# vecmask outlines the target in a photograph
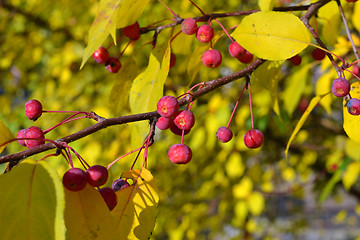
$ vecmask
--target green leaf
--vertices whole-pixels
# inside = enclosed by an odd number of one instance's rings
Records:
[[[1,121],[0,122],[0,145],[12,139],[14,139],[14,138],[13,134],[12,134],[7,126]],[[4,146],[0,147],[0,154],[3,151],[6,146],[5,144]]]
[[[65,227],[63,219],[64,203],[64,195],[62,185],[55,170],[45,162],[36,162],[32,160],[25,160],[10,172],[0,176],[0,226],[0,235],[2,239],[21,240],[53,239],[57,240],[61,240],[65,239]]]
[[[196,77],[200,69],[203,65],[202,60],[202,55],[205,51],[209,49],[209,45],[205,44],[199,44],[193,52],[190,59],[188,63],[187,70],[187,74],[188,74],[190,78],[190,82],[192,82]]]
[[[310,37],[307,29],[298,17],[290,13],[269,11],[261,11],[245,17],[232,34],[236,41],[246,49],[260,58],[268,60],[285,60],[299,53],[307,47],[310,41]]]
[[[360,143],[360,116],[350,115],[347,109],[345,99],[343,102],[343,116],[344,120],[343,127],[348,137],[358,143]],[[351,88],[350,95],[354,98],[360,98],[360,81],[357,81],[352,84],[351,83]]]

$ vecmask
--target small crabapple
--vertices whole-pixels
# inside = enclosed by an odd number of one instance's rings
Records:
[[[240,44],[235,41],[233,42],[229,45],[229,52],[232,57],[237,58],[246,53],[246,51]]]
[[[298,54],[294,56],[287,60],[291,61],[289,62],[295,66],[297,66],[301,64],[302,60],[301,56],[299,56]]]
[[[41,145],[45,143],[45,137],[43,132],[40,128],[35,126],[31,126],[25,130],[25,137],[28,138],[34,138],[39,140],[25,140],[25,143],[28,148],[32,148]]]
[[[68,170],[67,170],[63,176],[62,182],[63,182],[64,187],[71,191],[79,191],[85,188],[85,187],[87,183],[87,176],[85,172],[82,169],[78,168],[72,168]]]
[[[240,60],[239,61],[245,64],[246,64],[250,63],[253,59],[253,54],[247,51],[236,59]]]
[[[87,180],[90,185],[94,187],[98,187],[104,185],[106,182],[108,178],[108,171],[106,167],[99,165],[94,165],[87,169],[86,173],[87,177]]]
[[[212,27],[208,25],[201,25],[198,29],[196,35],[197,38],[200,42],[205,43],[210,42],[214,36],[214,31]]]
[[[259,130],[255,129],[250,129],[252,130],[247,131],[244,136],[244,141],[245,145],[249,148],[258,148],[262,145],[264,141],[264,137],[263,133]]]
[[[101,46],[101,47],[98,48],[92,55],[93,59],[98,63],[101,64],[105,64],[109,59],[110,58],[109,53],[107,49]]]
[[[173,53],[171,53],[170,58],[170,62],[169,67],[171,68],[175,66],[176,62],[177,58],[176,60],[176,55]]]
[[[168,118],[175,116],[178,111],[179,107],[179,103],[177,99],[175,97],[171,96],[164,96],[158,101],[157,106],[157,112],[162,116]]]
[[[325,51],[321,50],[323,49],[316,48],[312,51],[311,55],[312,54],[313,59],[319,61],[325,58],[326,54]]]
[[[175,144],[171,146],[168,152],[168,156],[171,162],[175,163],[176,164],[185,164],[189,162],[191,160],[192,156],[192,152],[190,148],[187,145],[183,144]]]
[[[170,126],[170,131],[176,135],[177,135],[181,136],[182,134],[182,132],[183,130],[179,129],[171,119]],[[184,136],[185,135],[187,135],[190,131],[191,129],[187,130],[184,130]]]
[[[352,98],[347,102],[346,106],[348,111],[351,115],[359,115],[360,113],[360,100],[356,98]]]
[[[114,190],[115,189],[113,189],[109,187],[105,187],[98,190],[101,195],[102,196],[110,211],[112,210],[116,207],[117,203],[117,196]]]
[[[43,111],[42,108],[42,104],[37,100],[33,99],[28,101],[25,103],[25,112],[27,117],[31,120],[35,121],[41,116]]]
[[[138,22],[136,22],[133,24],[123,28],[123,34],[132,40],[138,40],[140,37],[140,26]]]
[[[350,82],[344,78],[340,78],[342,77],[335,79],[332,84],[332,93],[337,97],[343,97],[347,95],[350,91]]]
[[[225,127],[220,127],[217,132],[216,134],[217,138],[220,142],[224,143],[228,142],[232,139],[233,135],[232,131],[229,128]]]
[[[21,129],[23,130],[20,130],[17,134],[16,138],[25,138],[25,135],[26,129]],[[23,146],[26,146],[25,141],[26,140],[18,140],[18,143]]]
[[[192,18],[186,18],[182,23],[181,28],[183,33],[189,35],[195,34],[197,31],[198,27],[196,23],[196,20]]]
[[[205,51],[202,56],[202,60],[204,65],[210,68],[215,68],[219,66],[221,64],[222,60],[222,56],[220,52],[221,51],[219,51],[215,49],[211,49],[206,51]]]
[[[195,122],[195,118],[192,112],[188,110],[183,110],[179,112],[178,113],[175,117],[174,116],[173,122],[179,129],[184,130],[189,130],[194,126]]]
[[[160,130],[165,130],[169,128],[170,126],[171,121],[172,123],[172,119],[170,118],[161,117],[157,120],[156,125]]]
[[[110,57],[106,63],[105,64],[106,69],[110,72],[113,73],[117,73],[121,67],[122,66],[121,63],[118,58],[114,57]]]

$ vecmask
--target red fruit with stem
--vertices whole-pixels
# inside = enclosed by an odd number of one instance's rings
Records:
[[[177,135],[181,136],[182,134],[182,130],[178,128],[172,120],[171,120],[170,124],[170,128],[169,126],[171,132]],[[189,130],[184,130],[184,135],[186,135],[190,132],[190,128]]]
[[[198,28],[197,24],[195,19],[191,18],[186,18],[182,23],[181,28],[183,33],[188,35],[192,35],[196,33]]]
[[[217,138],[220,142],[224,143],[228,142],[232,139],[233,135],[232,131],[229,128],[225,127],[220,127],[217,132],[216,134]]]
[[[119,178],[121,179],[117,179],[113,182],[112,187],[112,188],[115,192],[122,189],[130,186],[130,185],[126,180]]]
[[[87,169],[86,173],[87,177],[87,180],[90,185],[94,187],[98,187],[104,185],[106,182],[108,178],[108,170],[104,166],[98,165],[94,165]]]
[[[172,54],[171,52],[170,61],[169,67],[171,68],[175,66],[176,62],[176,56],[173,52]]]
[[[246,51],[240,44],[235,41],[231,43],[229,47],[229,52],[231,56],[235,58],[239,58],[242,55],[246,53]]]
[[[346,106],[348,111],[351,115],[359,115],[360,113],[360,100],[356,98],[352,98],[347,102]]]
[[[140,27],[138,22],[136,22],[133,24],[123,28],[123,34],[129,38],[129,39],[134,40],[138,40],[140,37]]]
[[[201,25],[198,29],[196,34],[197,34],[196,36],[199,41],[205,43],[210,42],[214,36],[214,31],[212,27],[208,25]]]
[[[299,56],[298,54],[294,56],[287,60],[291,61],[289,62],[291,63],[295,66],[297,66],[301,64],[302,60],[301,56]]]
[[[112,210],[116,207],[117,203],[117,196],[113,188],[105,187],[98,190],[108,207],[110,211]]]
[[[184,130],[189,130],[194,126],[195,122],[195,118],[192,112],[188,110],[182,110],[174,117],[173,121],[174,123],[179,129]]]
[[[105,66],[108,71],[112,73],[117,73],[121,67],[122,66],[121,63],[118,59],[119,58],[114,57],[110,57],[106,63]]]
[[[326,54],[325,51],[321,50],[323,49],[316,48],[312,51],[311,55],[312,53],[312,57],[315,58],[313,59],[319,61],[325,58]]]
[[[347,95],[350,91],[350,82],[347,80],[343,78],[338,78],[334,80],[332,84],[332,93],[337,97],[343,97]]]
[[[160,130],[165,130],[169,128],[172,121],[172,119],[170,118],[161,117],[157,120],[156,125]]]
[[[98,48],[92,55],[93,59],[98,63],[101,64],[105,64],[109,59],[110,58],[109,53],[107,49],[101,46],[101,47]]]
[[[35,126],[32,126],[25,130],[25,137],[28,138],[35,138],[39,140],[25,140],[25,143],[28,148],[32,148],[43,144],[45,143],[45,137],[43,132],[40,128]]]
[[[262,145],[264,141],[264,137],[263,133],[259,130],[255,129],[250,129],[252,130],[247,131],[245,135],[244,136],[244,142],[247,147],[252,149],[254,148],[258,148]]]
[[[71,191],[79,191],[85,188],[85,187],[87,183],[87,176],[85,172],[82,169],[78,168],[72,168],[65,172],[65,173],[62,180],[64,187]]]
[[[190,148],[184,144],[176,144],[171,146],[168,152],[168,156],[171,162],[172,162],[176,164],[185,164],[189,162],[191,160],[192,156],[192,152]]]
[[[168,118],[170,118],[176,115],[179,109],[179,105],[178,101],[175,97],[171,96],[164,96],[158,101],[157,106],[157,112],[162,116]]]
[[[246,64],[250,63],[253,59],[253,54],[247,51],[244,54],[237,58],[239,61],[245,64]]]
[[[43,111],[42,110],[42,105],[38,100],[32,99],[34,100],[30,100],[25,103],[25,112],[27,117],[31,120],[35,121],[41,116]]]
[[[221,51],[219,51],[215,49],[211,49],[206,51],[205,51],[202,56],[202,60],[204,65],[210,68],[215,68],[219,66],[221,64],[222,60],[222,56],[220,52]]]
[[[20,130],[17,134],[16,138],[25,138],[25,135],[26,129],[21,129],[23,130]],[[26,146],[25,140],[18,140],[18,143],[23,146]]]

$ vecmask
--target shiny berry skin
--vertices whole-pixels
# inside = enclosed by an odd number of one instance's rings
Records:
[[[72,168],[65,172],[65,173],[62,180],[64,187],[71,191],[79,191],[85,188],[85,187],[87,183],[87,176],[85,172],[82,169],[78,168]]]
[[[254,129],[250,129],[252,130],[247,131],[245,135],[244,136],[244,142],[247,147],[252,149],[254,148],[258,148],[263,145],[264,140],[264,136],[260,130]]]
[[[175,66],[176,62],[176,55],[173,53],[171,53],[170,59],[170,63],[169,67],[171,68]]]
[[[177,135],[181,136],[182,134],[182,130],[177,127],[173,121],[171,121],[170,124],[170,131],[176,135]],[[184,135],[186,135],[190,132],[190,128],[189,130],[184,130]]]
[[[176,164],[185,164],[189,162],[191,160],[192,156],[192,152],[190,148],[184,144],[176,144],[171,146],[168,152],[168,156],[171,162],[172,162]]]
[[[347,95],[350,91],[350,82],[347,80],[343,78],[338,78],[334,80],[332,84],[332,93],[337,97],[343,97]]]
[[[289,62],[291,63],[295,66],[297,66],[301,64],[302,60],[301,56],[299,56],[298,54],[294,56],[287,60],[291,61]]]
[[[136,22],[133,24],[123,28],[123,34],[129,38],[129,39],[134,40],[138,40],[140,37],[140,27],[138,22]]]
[[[240,44],[235,41],[233,42],[229,45],[229,52],[232,57],[237,58],[246,53],[246,51]]]
[[[117,196],[113,188],[105,187],[98,190],[101,195],[102,196],[110,211],[114,209],[116,207],[117,203]]]
[[[313,59],[319,61],[325,58],[326,54],[325,51],[321,50],[323,49],[316,48],[312,51],[311,55],[312,53],[312,57],[315,58]]]
[[[36,121],[42,114],[42,105],[38,100],[32,99],[34,100],[30,100],[25,103],[25,112],[27,117],[31,120]]]
[[[212,27],[208,25],[201,25],[198,29],[196,35],[197,38],[200,42],[205,43],[210,42],[214,36],[214,31]]]
[[[112,188],[115,192],[122,189],[130,186],[130,185],[126,180],[122,179],[117,179],[113,182],[112,187]]]
[[[170,118],[161,117],[157,120],[156,125],[160,130],[165,130],[169,128],[172,121],[172,119]]]
[[[191,18],[186,18],[182,23],[181,28],[183,33],[188,35],[192,35],[196,33],[198,28],[197,24],[195,19]]]
[[[157,112],[162,116],[168,118],[172,117],[176,115],[179,109],[179,105],[178,101],[175,97],[171,96],[164,96],[158,101],[157,106]]]
[[[220,127],[217,132],[216,134],[217,138],[220,142],[224,143],[228,142],[232,139],[233,135],[232,131],[229,128],[225,127]]]
[[[40,128],[35,126],[32,126],[27,129],[26,129],[25,133],[25,137],[28,138],[35,138],[40,140],[25,140],[25,143],[28,148],[32,148],[43,144],[45,143],[45,137],[43,132]]]
[[[192,112],[188,110],[182,110],[174,117],[173,122],[179,129],[184,130],[189,130],[194,126],[195,122],[195,118]]]
[[[98,187],[104,185],[106,182],[108,178],[108,171],[106,167],[99,165],[94,165],[87,169],[86,173],[87,177],[87,180],[90,185],[94,187]]]
[[[122,66],[120,60],[119,62],[118,58],[114,57],[110,57],[108,61],[106,62],[105,66],[108,71],[112,73],[117,73],[121,67]]]
[[[360,100],[356,98],[352,98],[347,102],[346,106],[348,111],[351,115],[359,115],[360,113]]]
[[[16,138],[25,138],[25,135],[26,129],[21,129],[23,130],[20,130],[17,134]],[[18,140],[18,143],[23,146],[26,146],[25,141],[26,140]]]
[[[245,64],[246,64],[250,63],[253,59],[253,54],[251,54],[251,53],[247,51],[239,57],[237,59],[241,62]]]
[[[103,47],[99,47],[92,55],[93,59],[98,63],[101,64],[105,64],[109,59],[110,58],[109,53],[107,49]]]
[[[211,49],[206,51],[205,51],[202,56],[202,60],[204,65],[210,68],[215,68],[219,66],[221,64],[222,60],[222,56],[220,52],[221,51],[219,51],[215,49]]]

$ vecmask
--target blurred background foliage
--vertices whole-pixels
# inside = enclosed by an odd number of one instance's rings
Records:
[[[225,126],[244,83],[243,79],[231,83],[197,100],[193,108],[196,119],[196,125],[185,138],[185,142],[193,149],[193,160],[185,166],[176,166],[167,159],[167,150],[173,144],[180,142],[180,138],[167,131],[157,131],[155,141],[149,152],[149,169],[154,176],[160,192],[159,214],[153,235],[153,239],[297,239],[312,236],[319,237],[314,239],[335,239],[334,231],[347,239],[356,239],[360,234],[360,185],[357,180],[360,170],[360,145],[347,138],[342,127],[342,101],[329,95],[314,109],[290,148],[288,161],[285,160],[284,150],[291,133],[312,97],[329,92],[336,74],[328,59],[314,61],[311,55],[312,46],[300,53],[302,60],[301,66],[293,66],[288,61],[264,63],[252,76],[252,87],[255,127],[264,132],[265,142],[260,150],[248,150],[242,140],[244,134],[251,126],[248,96],[245,92],[231,126],[235,136],[231,142],[224,144],[217,142],[215,133],[220,126]],[[33,124],[25,116],[24,105],[27,100],[35,98],[42,102],[45,110],[94,111],[105,118],[130,114],[127,98],[132,79],[146,67],[151,49],[152,32],[145,34],[125,52],[121,59],[123,65],[129,64],[125,73],[113,74],[90,59],[83,69],[79,70],[89,28],[97,12],[98,0],[83,1],[5,0],[0,3],[0,106],[0,119],[10,128],[14,135],[21,129],[35,125],[47,130],[68,115],[51,113],[45,114]],[[230,41],[223,35],[215,45],[223,54],[223,63],[218,69],[209,69],[201,65],[190,68],[188,63],[200,57],[206,46],[198,43],[193,36],[180,35],[171,43],[172,51],[177,55],[177,63],[170,71],[164,94],[181,95],[196,83],[211,80],[239,70],[247,66],[230,57],[227,51]],[[90,164],[108,164],[118,157],[130,151],[131,126],[135,123],[110,127],[70,144]],[[316,29],[329,48],[350,63],[355,60],[345,33],[336,3],[332,0],[310,22]],[[205,13],[225,12],[258,9],[258,1],[216,1],[196,0]],[[155,23],[160,24],[170,23],[172,15],[163,5],[156,1],[151,1],[139,21],[141,27]],[[351,4],[341,0],[356,44],[359,49],[359,18],[354,17],[360,12],[360,3]],[[92,120],[81,120],[60,127],[48,134],[47,138],[57,139],[94,124]],[[200,16],[199,11],[188,1],[163,1],[182,18]],[[114,179],[130,167],[136,155],[129,155],[112,167],[111,173]],[[64,159],[58,157],[46,160],[58,169],[60,177],[68,167]],[[242,17],[233,17],[219,20],[228,28],[238,25]],[[117,45],[110,48],[111,55],[118,56],[127,43],[123,38]],[[6,148],[5,155],[25,150],[14,142]],[[166,29],[159,34],[159,42],[171,38],[172,30]],[[277,0],[275,6],[297,5],[299,1]],[[214,23],[215,30],[220,32],[221,28]],[[108,46],[112,43],[110,37],[104,46]],[[33,157],[39,160],[46,153]],[[180,30],[179,26],[173,30],[174,34]],[[319,203],[320,194],[325,201]],[[0,170],[6,169],[3,163]]]

